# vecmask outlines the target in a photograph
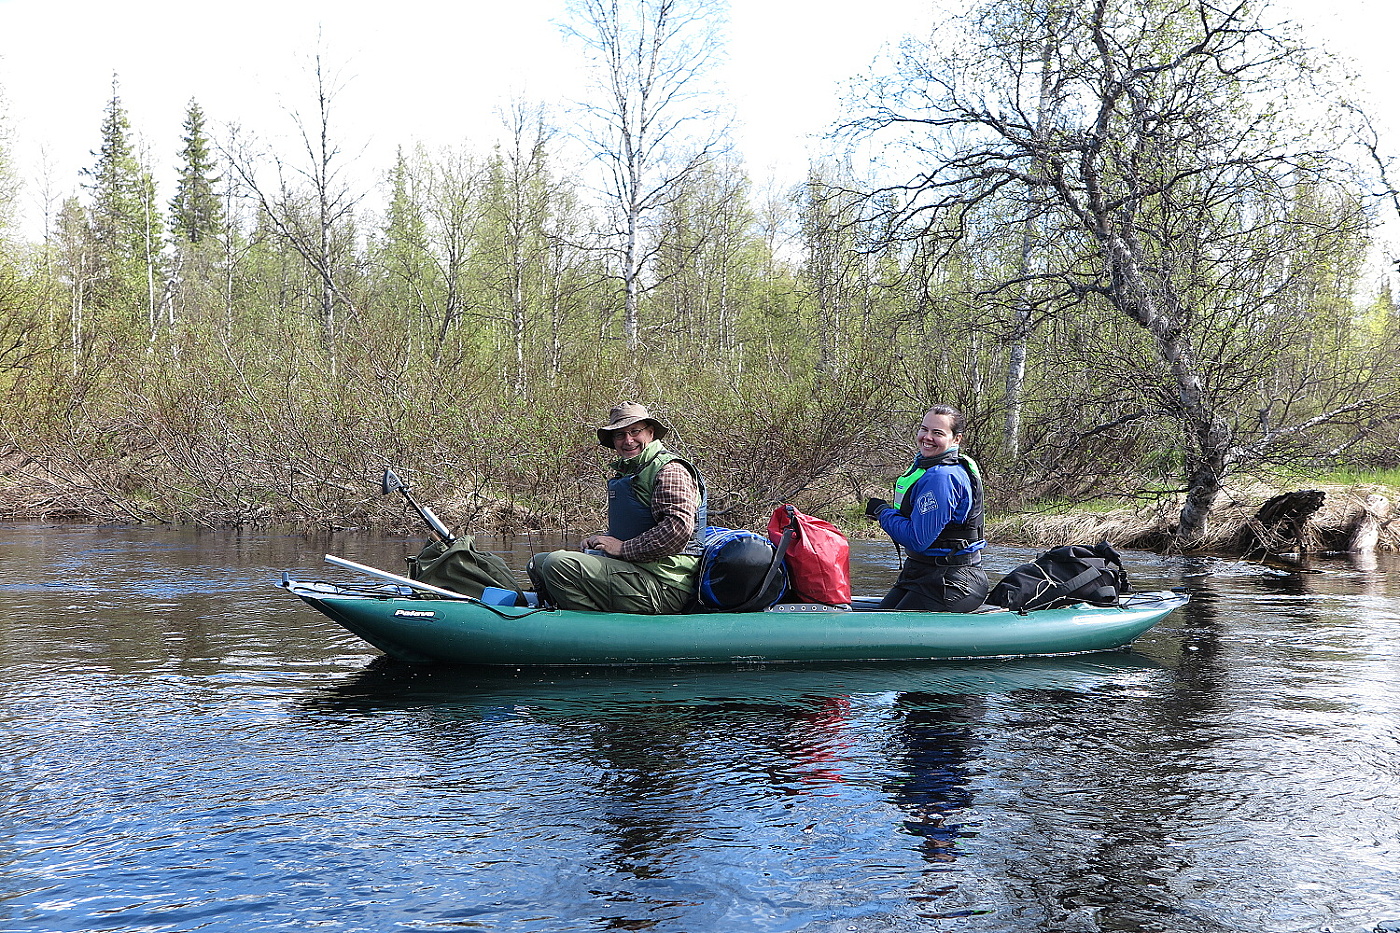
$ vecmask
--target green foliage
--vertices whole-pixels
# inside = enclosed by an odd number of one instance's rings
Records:
[[[901,471],[912,454],[912,427],[929,404],[950,401],[969,415],[967,449],[983,465],[993,511],[1152,494],[1181,487],[1190,458],[1171,366],[1156,338],[1113,305],[1093,235],[1033,192],[1034,171],[988,196],[895,224],[909,204],[845,170],[821,164],[796,192],[756,192],[739,163],[711,158],[693,164],[650,209],[634,335],[624,327],[614,232],[540,115],[520,108],[508,117],[506,138],[490,152],[402,150],[386,173],[383,213],[359,210],[360,197],[304,165],[258,190],[262,153],[230,159],[221,178],[199,106],[187,110],[176,195],[170,202],[172,243],[162,246],[154,192],[114,85],[86,195],[63,203],[50,241],[30,250],[0,245],[0,424],[13,448],[45,461],[60,478],[32,508],[58,514],[225,524],[292,522],[319,527],[378,525],[417,530],[398,502],[381,501],[374,483],[392,465],[448,520],[480,529],[586,528],[599,523],[609,454],[592,433],[609,406],[628,398],[649,404],[676,427],[672,443],[708,476],[718,524],[757,528],[781,500],[836,519]],[[1245,444],[1323,413],[1351,412],[1281,440],[1259,467],[1395,466],[1397,310],[1390,288],[1366,286],[1364,308],[1351,299],[1365,281],[1366,217],[1357,190],[1314,174],[1279,198],[1217,198],[1206,212],[1183,212],[1220,194],[1185,176],[1143,201],[1137,218],[1151,269],[1182,299],[1181,328],[1202,360],[1201,391]],[[1013,348],[1025,352],[1022,387],[1007,385]],[[1005,38],[1021,34],[1010,9],[994,22]],[[999,49],[1038,63],[1040,44]],[[1010,445],[1007,413],[1019,405],[1019,437]]]

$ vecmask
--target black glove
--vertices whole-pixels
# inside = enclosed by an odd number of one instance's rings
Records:
[[[871,498],[867,500],[865,508],[865,513],[868,517],[877,518],[882,510],[890,505],[888,502],[879,498]]]

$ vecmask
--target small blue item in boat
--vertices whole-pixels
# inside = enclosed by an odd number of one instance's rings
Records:
[[[482,591],[481,602],[489,605],[506,606],[516,606],[518,591],[489,586],[485,586]]]

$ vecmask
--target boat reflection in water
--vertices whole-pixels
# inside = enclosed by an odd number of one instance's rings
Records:
[[[1036,658],[954,662],[806,664],[799,666],[757,663],[744,665],[524,668],[510,669],[416,665],[384,657],[374,659],[363,670],[324,690],[315,703],[367,715],[404,706],[433,709],[436,715],[459,717],[473,710],[513,710],[521,716],[567,716],[674,708],[724,708],[726,704],[761,703],[797,704],[862,697],[887,705],[893,695],[905,693],[956,696],[978,696],[1040,690],[1083,691],[1113,685],[1127,687],[1164,674],[1162,664],[1130,649],[1078,657]]]
[[[806,837],[815,857],[804,869],[804,885],[839,883],[842,873],[888,875],[890,866],[913,858],[926,866],[911,878],[934,878],[953,864],[982,830],[978,796],[991,788],[993,801],[1016,790],[986,776],[1003,770],[994,736],[1007,720],[1032,717],[1075,696],[1137,696],[1172,675],[1155,662],[1129,650],[1086,657],[898,665],[784,666],[492,670],[418,666],[383,658],[304,702],[307,713],[372,722],[375,733],[404,730],[394,744],[419,742],[447,754],[451,747],[474,760],[471,794],[494,776],[507,785],[496,789],[513,810],[532,812],[519,832],[530,839],[563,835],[600,853],[590,871],[639,877],[651,872],[677,873],[700,840],[764,862],[765,843]],[[922,898],[926,916],[958,916],[991,910],[959,893],[946,905],[917,879],[911,895],[907,869],[885,896]],[[839,851],[861,851],[854,864],[841,867]],[[534,803],[524,808],[512,793],[526,794]]]

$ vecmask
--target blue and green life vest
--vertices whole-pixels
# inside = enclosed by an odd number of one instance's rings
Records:
[[[969,474],[972,499],[965,521],[949,521],[929,547],[930,551],[942,551],[941,555],[933,555],[933,559],[940,563],[958,563],[956,555],[984,542],[983,486],[978,466],[972,459],[955,450],[950,450],[937,457],[918,457],[909,470],[895,481],[892,505],[906,518],[912,518],[912,497],[910,493],[918,482],[930,469],[940,466],[959,466]]]

